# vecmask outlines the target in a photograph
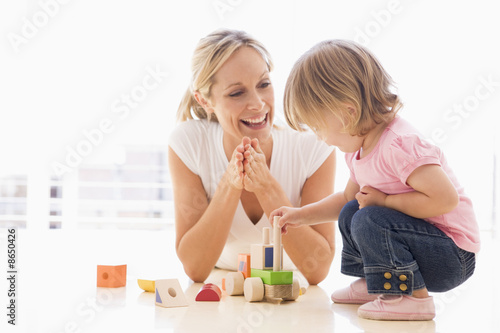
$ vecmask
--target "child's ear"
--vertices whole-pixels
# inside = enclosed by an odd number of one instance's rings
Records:
[[[196,100],[208,114],[210,114],[214,112],[213,108],[209,100],[206,99],[199,91],[195,91],[194,96]]]
[[[357,108],[353,105],[355,104],[348,103],[344,103],[345,109],[349,112],[351,116],[353,116],[357,114]]]

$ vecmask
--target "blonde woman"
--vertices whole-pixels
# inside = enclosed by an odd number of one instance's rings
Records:
[[[250,244],[261,243],[262,228],[271,226],[267,216],[279,206],[300,206],[320,200],[333,192],[335,161],[335,151],[312,136],[273,126],[275,114],[274,93],[270,75],[273,65],[270,57],[263,45],[242,31],[218,30],[201,39],[192,57],[192,81],[179,107],[178,116],[180,123],[171,135],[169,142],[169,168],[172,180],[175,207],[176,245],[177,254],[187,275],[194,281],[200,282],[206,279],[214,267],[236,270],[238,253],[250,253]],[[284,264],[286,268],[297,268],[311,284],[317,284],[327,276],[334,254],[335,244],[333,223],[317,226],[306,226],[289,232],[282,240],[286,254]]]

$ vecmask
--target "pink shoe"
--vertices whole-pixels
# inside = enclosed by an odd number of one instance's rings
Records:
[[[331,297],[332,301],[336,303],[355,304],[362,304],[376,300],[380,295],[378,294],[368,294],[367,287],[365,279],[361,278],[351,283],[350,286],[336,291],[332,293]]]
[[[432,295],[426,298],[419,298],[403,295],[381,295],[377,300],[363,305],[358,308],[358,316],[365,319],[384,320],[402,320],[415,321],[432,320],[435,316],[435,308]]]

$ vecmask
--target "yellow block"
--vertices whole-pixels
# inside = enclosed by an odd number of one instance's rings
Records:
[[[138,279],[137,281],[140,288],[147,292],[155,292],[155,281],[153,280],[146,280]]]

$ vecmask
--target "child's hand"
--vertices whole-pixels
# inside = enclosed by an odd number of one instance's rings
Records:
[[[301,215],[301,208],[295,208],[291,207],[283,206],[271,212],[269,219],[272,225],[275,216],[280,216],[279,225],[281,229],[281,233],[284,234],[288,233],[287,227],[300,227],[302,218]]]
[[[355,196],[359,204],[359,209],[369,206],[379,206],[384,207],[387,194],[384,193],[376,189],[369,186],[364,186]]]

